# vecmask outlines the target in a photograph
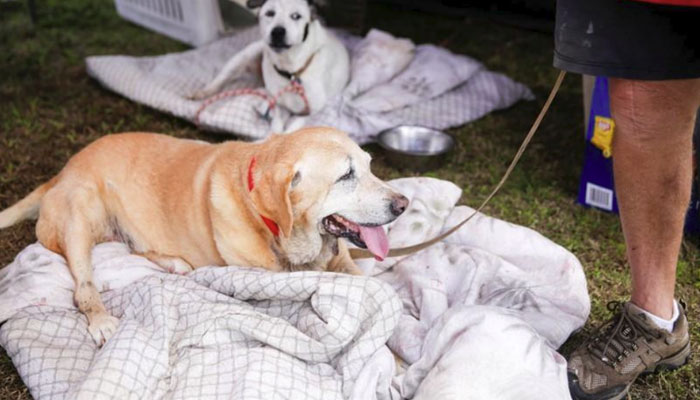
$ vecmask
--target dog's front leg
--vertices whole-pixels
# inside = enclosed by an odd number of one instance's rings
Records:
[[[284,133],[284,125],[285,121],[281,114],[279,107],[274,107],[270,112],[270,131],[273,133]]]
[[[257,41],[252,43],[231,58],[220,71],[213,80],[202,89],[189,96],[190,99],[200,100],[212,96],[221,90],[226,84],[229,81],[242,71],[248,65],[253,62],[256,58],[261,56],[264,45],[262,41]]]

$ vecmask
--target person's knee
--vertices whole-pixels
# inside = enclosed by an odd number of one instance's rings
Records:
[[[677,139],[686,140],[690,138],[697,110],[700,105],[700,79],[684,80],[650,81],[644,81],[610,78],[610,98],[613,117],[625,136],[640,142],[650,142],[665,141]]]

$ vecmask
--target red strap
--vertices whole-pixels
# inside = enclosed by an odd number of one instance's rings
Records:
[[[277,237],[279,236],[279,226],[272,220],[262,215],[260,216],[265,224],[274,236]],[[252,191],[254,187],[254,183],[253,172],[256,162],[256,158],[253,157],[249,166],[247,177],[248,185],[248,190]]]
[[[275,237],[279,237],[279,228],[277,224],[272,220],[264,216],[260,215],[263,221],[268,228]]]
[[[247,176],[248,184],[248,188],[249,192],[253,190],[254,186],[253,171],[256,164],[256,159],[254,156],[251,160],[249,167]]]

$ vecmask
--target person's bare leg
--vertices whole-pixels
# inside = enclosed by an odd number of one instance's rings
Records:
[[[700,101],[700,80],[638,81],[610,78],[611,109],[616,125],[613,146],[613,164],[616,191],[627,249],[627,257],[631,267],[632,289],[631,301],[636,305],[664,319],[672,318],[676,267],[683,231],[684,216],[689,202],[692,174],[692,135],[696,114]]]

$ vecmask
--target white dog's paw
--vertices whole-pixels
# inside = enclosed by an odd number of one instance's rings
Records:
[[[308,118],[304,116],[295,116],[295,117],[291,119],[291,120],[284,129],[284,133],[291,133],[296,131],[302,128],[307,125],[307,120]]]
[[[284,133],[285,131],[284,127],[285,121],[281,113],[281,111],[278,104],[278,106],[272,109],[269,115],[268,121],[270,125],[270,131],[274,133]]]
[[[119,323],[119,320],[105,312],[93,315],[89,320],[88,331],[96,343],[100,346],[104,345],[113,335],[115,333]]]

